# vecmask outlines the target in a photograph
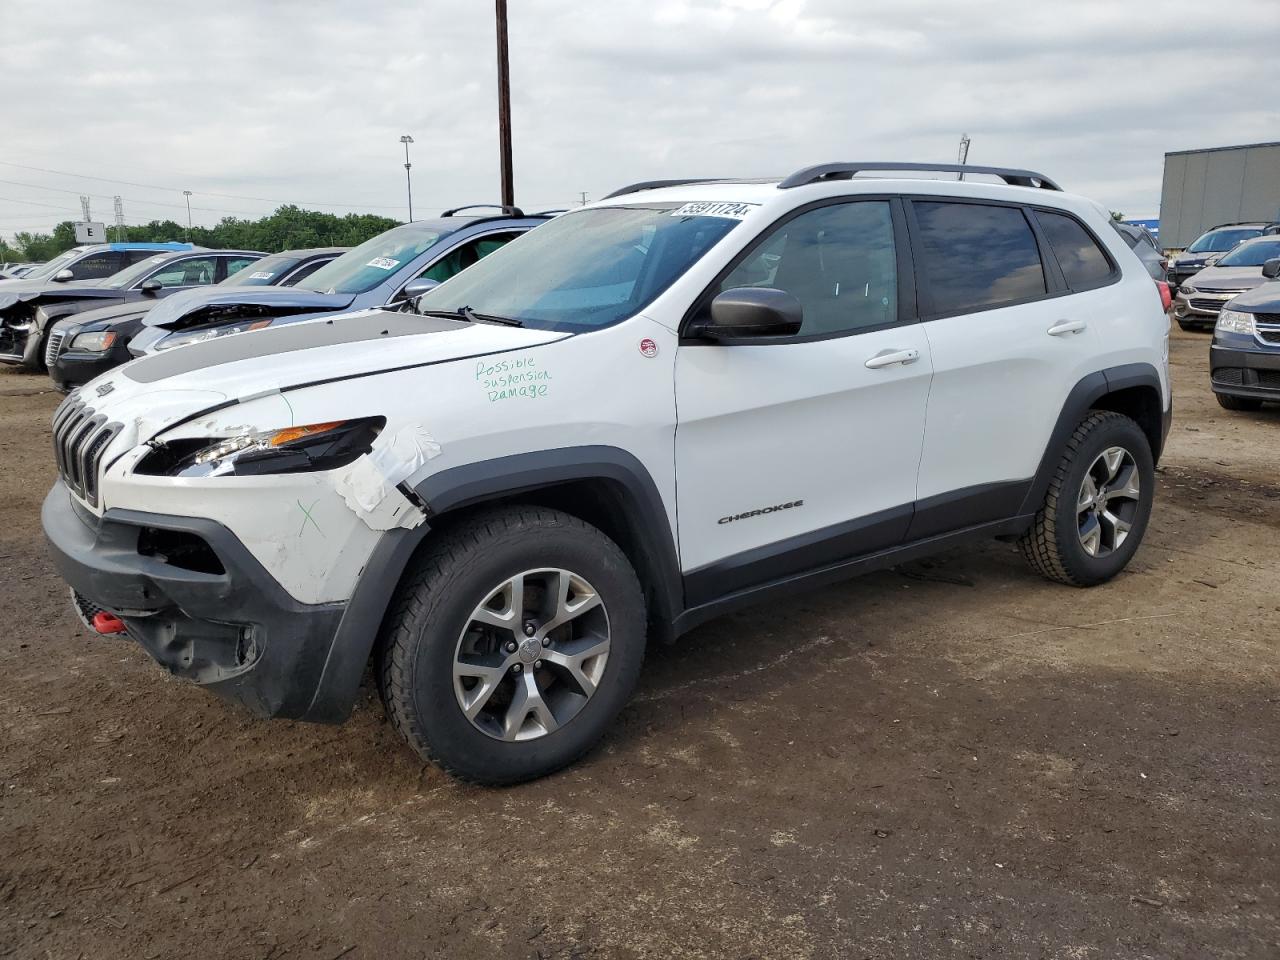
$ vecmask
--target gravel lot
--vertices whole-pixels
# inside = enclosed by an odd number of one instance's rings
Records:
[[[38,507],[53,477],[47,422],[58,400],[43,377],[0,372],[0,614],[9,625],[0,643],[0,957],[65,958],[733,957],[1276,958],[1280,942],[1280,406],[1250,415],[1220,411],[1207,388],[1207,336],[1174,332],[1175,419],[1150,532],[1130,570],[1111,584],[1085,592],[1041,582],[1006,543],[907,566],[709,623],[676,645],[651,649],[639,696],[601,749],[576,768],[541,782],[501,791],[459,786],[417,760],[396,738],[371,693],[344,728],[255,721],[163,673],[128,641],[90,638],[73,617],[39,536]]]

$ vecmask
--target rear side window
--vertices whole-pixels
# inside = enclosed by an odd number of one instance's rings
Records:
[[[1036,210],[1036,217],[1053,250],[1068,286],[1074,290],[1089,288],[1102,284],[1111,276],[1112,268],[1107,256],[1083,226],[1071,217],[1042,210]]]
[[[987,309],[1044,295],[1048,290],[1035,236],[1022,211],[1018,208],[969,203],[913,201],[913,208],[920,231],[920,245],[923,257],[923,271],[932,300],[932,313],[945,314]]]

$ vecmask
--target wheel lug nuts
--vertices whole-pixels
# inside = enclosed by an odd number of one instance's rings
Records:
[[[536,632],[535,626],[531,623],[527,623],[524,628],[525,636],[533,636]]]
[[[552,644],[552,638],[549,636],[544,638],[542,642],[544,647],[550,647]]]
[[[506,644],[505,648],[508,653],[514,653],[517,649],[517,644],[513,641]]]
[[[534,661],[534,669],[542,669],[543,665],[543,661],[541,659]]]
[[[512,672],[518,674],[522,672],[523,668],[522,664],[518,663],[512,666]]]

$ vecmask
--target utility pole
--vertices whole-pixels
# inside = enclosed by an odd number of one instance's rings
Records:
[[[91,220],[90,207],[90,196],[81,195],[79,199],[82,207],[83,221],[88,222]]]
[[[585,191],[580,191],[580,206],[585,206],[587,199],[587,195]]]
[[[958,164],[962,166],[966,164],[970,145],[970,139],[967,133],[963,133],[959,144],[958,159]],[[964,174],[962,170],[958,176],[958,180],[964,180]]]
[[[122,198],[120,195],[113,196],[116,231],[116,238],[117,242],[123,242],[124,220],[123,215]]]
[[[188,228],[186,238],[187,242],[190,242],[192,225],[192,218],[190,202],[190,198],[192,195],[192,191],[188,190],[184,190],[183,193],[186,201],[188,216]]]
[[[508,55],[507,0],[495,0],[497,40],[498,94],[499,122],[501,197],[501,205],[509,207],[514,206],[512,163],[509,62]]]
[[[412,199],[411,182],[410,173],[411,165],[409,155],[409,145],[415,142],[411,135],[406,134],[400,137],[400,142],[404,145],[405,153],[405,160],[406,180],[408,196],[408,216],[409,222],[413,222]]]

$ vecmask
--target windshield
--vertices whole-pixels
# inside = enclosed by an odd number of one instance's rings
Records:
[[[1259,236],[1261,232],[1260,228],[1233,228],[1227,229],[1214,230],[1201,236],[1187,248],[1188,252],[1195,253],[1222,252],[1229,250],[1239,242]]]
[[[276,254],[261,259],[218,284],[225,287],[263,286],[275,284],[297,264],[298,258],[292,255]]]
[[[465,306],[478,313],[518,319],[526,325],[553,330],[581,331],[607,326],[637,313],[665,290],[740,221],[731,217],[678,214],[679,204],[653,204],[642,206],[594,208],[561,216],[527,233],[419,298],[418,310],[455,312]]]
[[[65,252],[29,273],[22,279],[39,279],[52,276],[76,260],[81,252],[73,249]]]
[[[167,254],[159,254],[128,267],[103,281],[103,286],[110,288],[125,288],[131,286],[160,264],[164,263],[171,256]]]
[[[1275,238],[1255,239],[1242,244],[1231,251],[1216,262],[1215,267],[1260,267],[1269,259],[1280,258],[1280,236]]]
[[[297,288],[326,293],[358,294],[372,289],[401,267],[421,254],[434,244],[440,236],[438,232],[408,223],[385,232],[348,251],[297,284]]]

